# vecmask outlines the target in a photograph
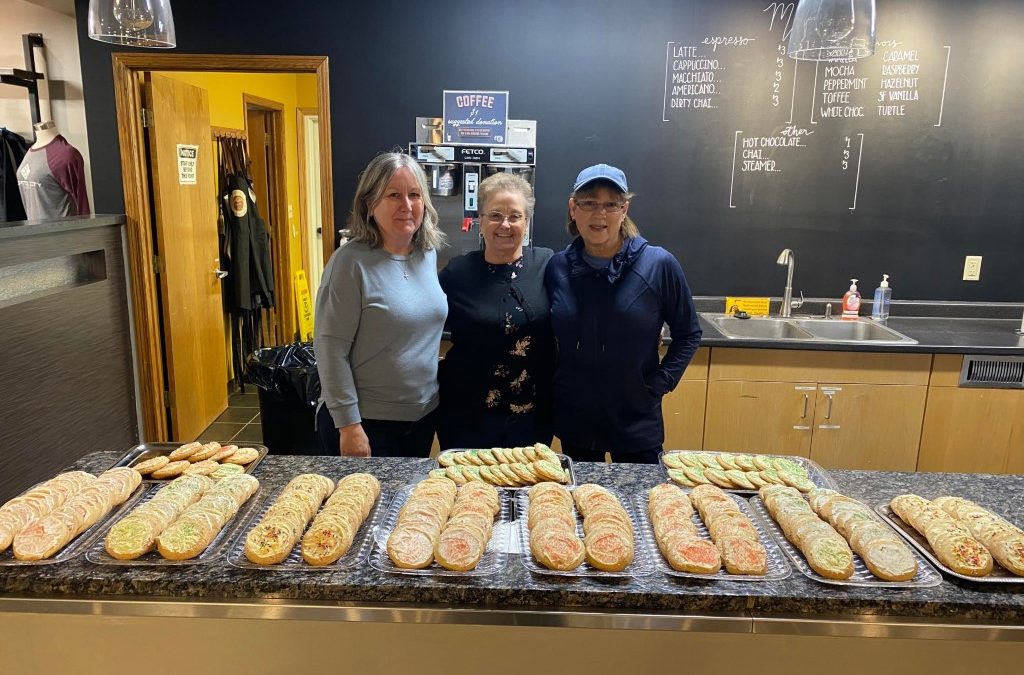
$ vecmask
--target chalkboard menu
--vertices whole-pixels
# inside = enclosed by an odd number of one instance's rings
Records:
[[[877,50],[870,58],[838,62],[796,61],[785,54],[796,2],[701,2],[701,11],[683,11],[657,24],[646,43],[633,45],[630,78],[658,80],[657,99],[610,98],[621,132],[602,143],[602,161],[621,162],[637,195],[632,212],[646,237],[674,252],[682,261],[696,293],[780,295],[785,276],[773,261],[783,247],[796,251],[795,289],[811,296],[840,297],[855,276],[868,297],[884,273],[891,274],[897,298],[1024,301],[1024,82],[1021,37],[1005,25],[1024,26],[1024,3],[879,2]],[[964,255],[985,255],[981,282],[962,282]],[[540,116],[538,175],[544,175],[544,118]]]

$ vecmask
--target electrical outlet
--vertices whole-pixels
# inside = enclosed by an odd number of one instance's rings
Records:
[[[965,259],[963,277],[963,281],[976,281],[980,280],[980,273],[982,262],[982,256],[967,255]]]

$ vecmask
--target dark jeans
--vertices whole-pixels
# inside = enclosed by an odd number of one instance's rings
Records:
[[[438,426],[438,436],[441,450],[453,449],[506,448],[531,446],[538,442],[547,445],[551,445],[552,435],[549,422],[542,421],[535,413],[513,414],[486,414],[460,415],[449,412],[441,416]]]
[[[402,421],[362,419],[361,424],[369,440],[372,457],[416,457],[425,458],[429,456],[435,432],[437,414],[436,409],[419,420],[411,422]],[[318,413],[317,422],[318,436],[323,454],[337,456],[340,452],[340,433],[336,427],[326,407],[322,405]]]
[[[612,462],[629,463],[656,464],[663,447],[659,445],[653,448],[636,451],[610,451]],[[581,446],[575,446],[562,442],[562,452],[570,457],[575,462],[604,462],[606,449],[586,449]]]

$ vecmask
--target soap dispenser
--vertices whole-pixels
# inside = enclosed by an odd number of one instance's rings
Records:
[[[890,307],[892,291],[888,281],[889,275],[883,273],[883,278],[878,288],[876,288],[872,305],[872,319],[880,321],[884,321],[888,319],[890,312]]]
[[[848,291],[844,295],[842,301],[842,314],[841,318],[844,320],[858,320],[861,299],[861,295],[857,289],[857,279],[851,279],[851,285]]]

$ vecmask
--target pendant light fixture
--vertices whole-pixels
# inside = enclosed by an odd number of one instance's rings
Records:
[[[88,16],[88,36],[92,39],[103,42],[136,47],[161,48],[172,48],[176,46],[175,28],[169,0],[90,0]]]
[[[790,34],[787,54],[796,59],[818,61],[843,61],[867,57],[874,53],[876,40],[875,17],[875,0],[799,0]]]

